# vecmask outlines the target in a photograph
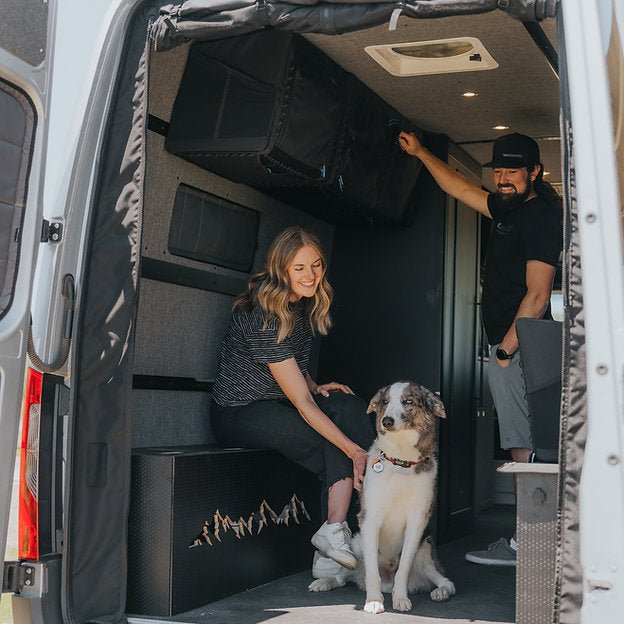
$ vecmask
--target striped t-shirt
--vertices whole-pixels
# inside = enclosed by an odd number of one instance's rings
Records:
[[[272,319],[264,330],[265,313],[258,304],[250,310],[235,309],[222,346],[220,364],[213,391],[213,398],[219,405],[226,406],[244,405],[257,400],[283,400],[287,398],[272,375],[267,364],[282,361],[294,357],[302,373],[307,374],[311,344],[311,329],[308,321],[304,317],[303,300],[290,304],[291,311],[295,319],[295,325],[292,335],[281,342],[277,342],[279,323],[278,319]]]

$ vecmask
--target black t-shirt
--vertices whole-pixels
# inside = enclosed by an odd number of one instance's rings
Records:
[[[495,203],[494,193],[488,197],[488,207],[493,218],[486,259],[485,276],[482,298],[482,313],[486,334],[491,345],[499,344],[511,326],[521,302],[527,292],[526,277],[526,263],[530,260],[538,260],[556,267],[562,250],[562,223],[560,210],[537,197],[527,201],[515,208],[506,210]],[[542,318],[551,318],[550,305]]]
[[[294,357],[303,375],[308,371],[312,334],[309,322],[305,317],[302,300],[289,305],[295,321],[293,333],[281,342],[277,341],[279,326],[279,321],[275,319],[270,320],[264,329],[266,315],[259,304],[248,310],[235,308],[222,345],[220,364],[213,391],[213,399],[222,406],[244,405],[257,400],[285,400],[286,397],[268,368],[268,364]]]

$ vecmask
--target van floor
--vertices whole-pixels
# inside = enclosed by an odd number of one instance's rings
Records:
[[[500,537],[512,535],[515,521],[515,507],[498,506],[481,513],[475,523],[475,532],[438,547],[438,556],[448,577],[454,582],[457,592],[448,602],[435,603],[425,594],[412,595],[412,614],[420,624],[446,623],[506,623],[515,621],[515,568],[475,565],[464,560],[466,551],[483,549]],[[271,619],[274,624],[360,624],[367,616],[362,611],[364,594],[353,584],[327,592],[313,593],[307,591],[307,586],[312,579],[311,573],[307,571],[295,574],[173,617],[170,621],[199,624],[255,624]],[[386,596],[387,613],[382,616],[384,624],[405,624],[406,613],[391,612],[391,598]],[[139,622],[138,618],[131,618],[130,622]]]

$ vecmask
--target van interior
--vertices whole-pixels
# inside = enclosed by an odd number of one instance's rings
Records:
[[[319,524],[318,485],[301,470],[270,452],[219,448],[210,428],[210,393],[232,304],[252,274],[262,268],[270,241],[286,226],[298,224],[321,238],[329,258],[329,277],[335,292],[330,336],[315,341],[312,377],[346,383],[367,401],[385,384],[409,378],[441,394],[448,418],[440,424],[438,501],[432,526],[441,562],[458,591],[447,603],[435,604],[425,595],[415,597],[411,614],[443,620],[515,622],[515,569],[470,565],[462,556],[514,531],[515,514],[512,478],[495,471],[509,457],[499,447],[495,413],[487,386],[488,345],[480,323],[480,290],[489,222],[443,193],[424,168],[401,152],[395,139],[400,129],[415,130],[431,150],[474,183],[492,189],[490,171],[482,166],[490,157],[493,140],[507,132],[522,132],[538,140],[547,179],[557,188],[561,180],[556,20],[524,24],[497,10],[485,14],[433,19],[399,19],[396,31],[385,24],[341,35],[295,34],[265,30],[223,40],[189,43],[149,54],[146,123],[136,325],[132,326],[133,357],[125,375],[131,377],[132,484],[129,505],[127,612],[132,620],[255,622],[274,617],[294,622],[305,606],[319,619],[332,604],[336,620],[359,618],[364,594],[350,586],[319,595],[307,593],[313,550],[308,540]],[[328,171],[343,149],[345,170]],[[144,16],[137,17],[128,38],[146,26]],[[130,75],[122,73],[115,94],[121,95]],[[106,176],[100,182],[99,198],[106,198]],[[298,167],[296,160],[328,166]],[[75,558],[81,538],[73,538]],[[91,240],[97,246],[97,223]],[[290,65],[302,62],[299,74]]]

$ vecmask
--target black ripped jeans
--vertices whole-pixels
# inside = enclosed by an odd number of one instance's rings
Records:
[[[308,425],[291,403],[287,401],[257,401],[242,406],[224,407],[213,402],[211,408],[211,421],[214,434],[221,445],[225,447],[262,448],[275,450],[318,476],[323,485],[321,508],[322,517],[327,518],[327,489],[343,478],[353,478],[353,462],[341,450],[324,438]],[[365,450],[369,448],[374,440],[375,434],[371,419],[366,413],[366,404],[361,398],[334,390],[327,398],[316,394],[314,399],[318,406],[338,427],[349,438]]]

